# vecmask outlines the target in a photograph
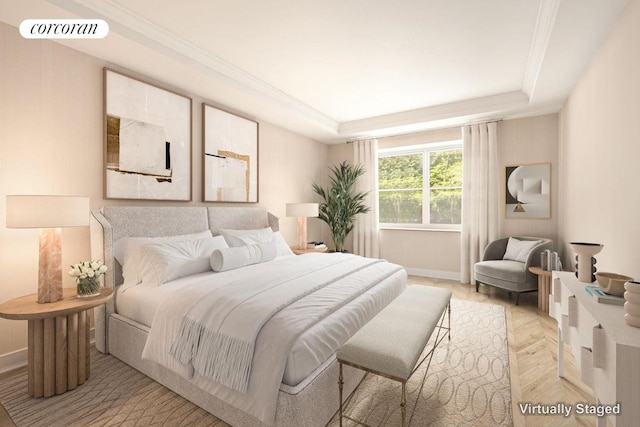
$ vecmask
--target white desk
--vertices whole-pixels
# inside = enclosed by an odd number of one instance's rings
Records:
[[[563,377],[563,343],[569,344],[580,369],[582,381],[592,388],[599,404],[621,404],[621,414],[617,416],[610,416],[609,419],[614,426],[636,426],[640,419],[640,328],[629,327],[624,320],[624,310],[622,306],[599,303],[584,290],[586,284],[578,281],[574,273],[553,271],[552,293],[549,297],[549,314],[558,321],[558,376]],[[606,426],[606,417],[598,418],[598,426]]]

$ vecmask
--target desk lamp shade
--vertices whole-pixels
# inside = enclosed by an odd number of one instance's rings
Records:
[[[307,217],[317,217],[319,213],[319,205],[316,203],[287,203],[286,208],[286,217],[298,217],[298,224],[297,249],[306,249],[307,245]]]
[[[85,197],[65,196],[54,196],[10,195],[6,197],[6,228],[40,228],[38,283],[38,303],[53,302],[62,299],[61,239],[61,227],[89,226],[89,198]]]

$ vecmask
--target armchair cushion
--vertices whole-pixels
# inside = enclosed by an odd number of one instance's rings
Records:
[[[480,275],[489,278],[496,279],[502,281],[517,283],[523,283],[527,281],[525,263],[511,260],[496,260],[492,261],[486,261],[475,264],[475,271],[476,275]]]
[[[540,242],[540,240],[520,240],[516,238],[510,237],[508,240],[506,250],[503,257],[504,260],[510,260],[522,262],[522,263],[526,262],[530,253]]]

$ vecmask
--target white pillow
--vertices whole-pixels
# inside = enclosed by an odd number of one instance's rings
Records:
[[[151,243],[142,244],[139,250],[142,256],[139,273],[141,280],[140,286],[154,287],[179,278],[212,270],[208,259],[213,251],[229,247],[222,236],[201,239]]]
[[[277,256],[294,255],[289,246],[280,232],[273,232],[271,228],[267,226],[267,228],[251,230],[236,230],[224,229],[220,230],[220,234],[223,235],[230,247],[235,247],[273,242],[276,246],[277,252]]]
[[[504,260],[512,260],[522,262],[526,262],[529,255],[533,248],[540,243],[540,240],[521,240],[514,238],[510,237],[508,241],[507,246],[505,253],[503,257]]]
[[[253,264],[269,261],[276,257],[277,251],[275,243],[260,243],[260,244],[226,248],[214,250],[211,255],[210,260],[210,265],[212,270],[218,272],[234,269]]]
[[[149,243],[154,243],[211,238],[212,236],[210,229],[202,232],[183,235],[155,237],[148,237],[122,238],[115,242],[113,246],[113,252],[115,259],[119,262],[122,267],[122,273],[126,284],[137,284],[141,282],[138,273],[141,257],[139,252],[139,248],[142,244]]]

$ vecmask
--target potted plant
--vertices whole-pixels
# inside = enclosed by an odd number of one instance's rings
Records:
[[[369,212],[370,208],[363,203],[368,192],[354,192],[354,187],[359,177],[365,173],[364,167],[360,165],[351,165],[348,161],[344,161],[337,166],[329,167],[333,175],[330,178],[331,184],[326,190],[318,185],[313,183],[313,190],[322,197],[323,201],[319,206],[319,213],[318,218],[328,224],[336,252],[344,252],[344,245],[346,238],[353,228],[356,215]]]

